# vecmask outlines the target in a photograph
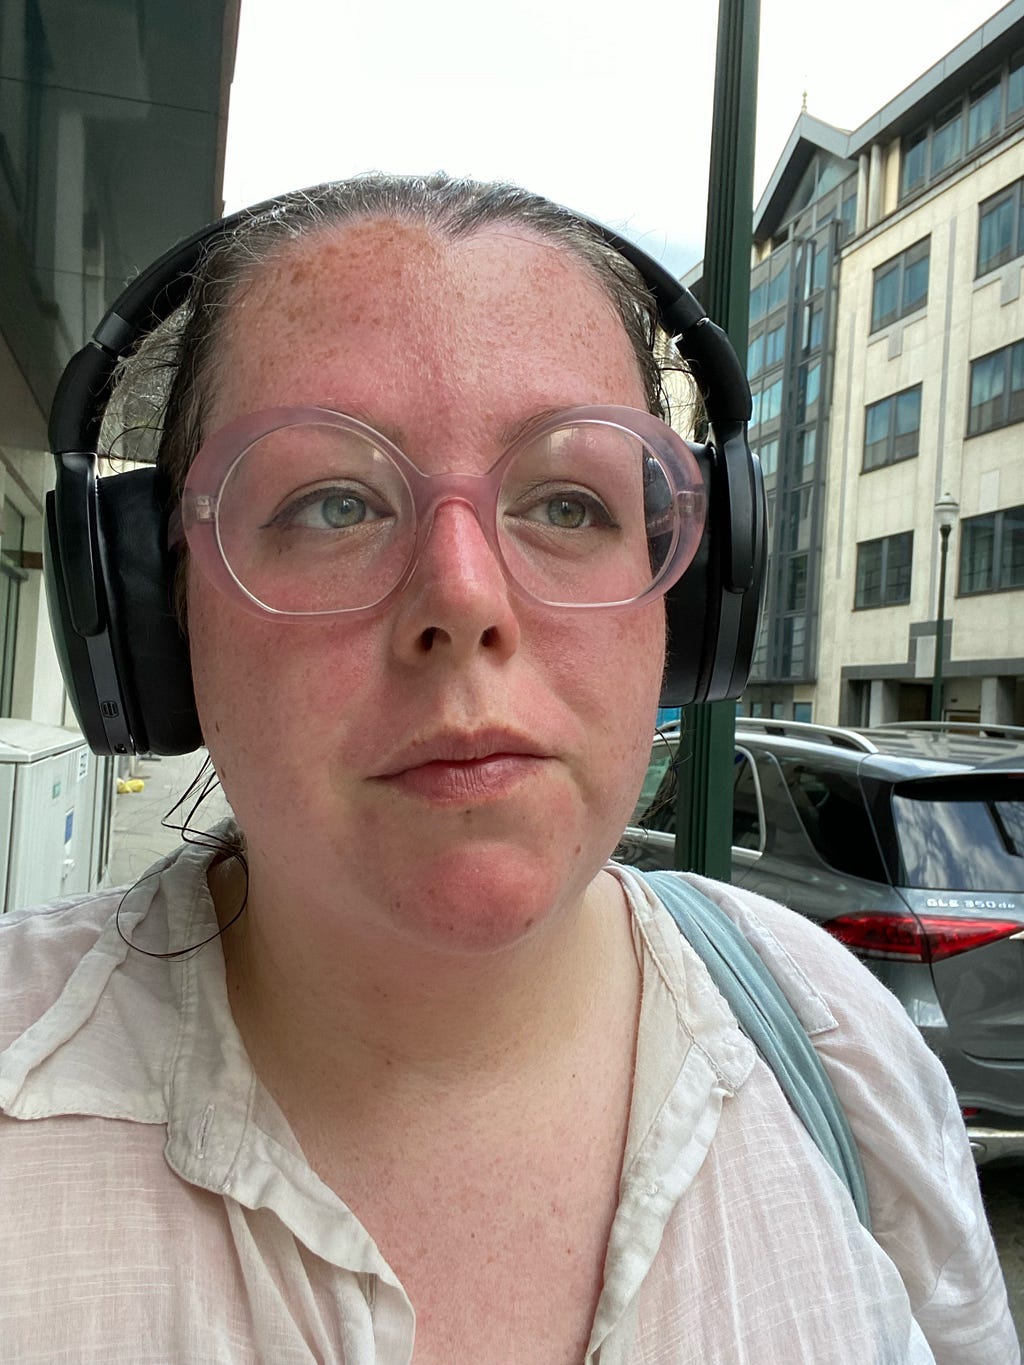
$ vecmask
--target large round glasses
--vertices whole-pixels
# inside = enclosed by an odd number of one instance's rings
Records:
[[[510,585],[526,597],[555,608],[587,608],[636,605],[664,592],[688,568],[703,532],[706,504],[704,482],[694,454],[683,440],[657,417],[629,407],[596,406],[570,409],[544,418],[525,431],[485,473],[423,473],[395,444],[354,417],[318,408],[278,408],[244,416],[210,436],[193,462],[171,531],[172,544],[184,535],[200,567],[217,587],[257,613],[282,618],[379,611],[410,579],[439,505],[453,500],[470,505]]]

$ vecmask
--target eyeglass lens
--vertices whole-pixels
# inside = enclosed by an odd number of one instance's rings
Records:
[[[217,529],[223,555],[236,580],[263,605],[279,612],[314,613],[369,607],[382,599],[399,584],[415,555],[417,536],[416,504],[406,476],[392,458],[359,432],[305,423],[281,428],[259,438],[236,460],[221,489],[217,507]],[[485,492],[476,511],[486,531],[494,533],[507,574],[533,597],[551,604],[627,603],[648,591],[672,553],[689,504],[685,492],[677,495],[660,460],[637,434],[609,425],[583,422],[545,433],[519,450],[504,470],[495,507]]]

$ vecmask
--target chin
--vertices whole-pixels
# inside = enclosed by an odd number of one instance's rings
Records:
[[[604,861],[597,855],[591,868],[572,858],[569,842],[557,856],[495,843],[456,847],[422,860],[417,866],[415,887],[405,896],[396,887],[390,899],[393,928],[403,937],[412,936],[422,945],[446,953],[474,955],[502,952],[542,931],[545,925],[580,897]]]

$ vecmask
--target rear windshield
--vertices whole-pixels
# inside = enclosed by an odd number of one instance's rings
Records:
[[[892,806],[901,863],[900,883],[913,888],[1024,892],[1024,793],[1021,780],[980,791],[959,786],[953,790],[939,782],[909,784],[894,791]]]

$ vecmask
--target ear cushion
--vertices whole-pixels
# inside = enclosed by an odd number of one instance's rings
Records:
[[[759,626],[767,552],[767,535],[763,479],[758,460],[748,453],[754,514],[752,525],[746,513],[732,506],[721,460],[712,446],[693,446],[708,489],[708,516],[704,534],[692,564],[666,595],[667,647],[661,706],[677,706],[739,698],[746,684]],[[752,586],[745,592],[730,592],[726,586],[726,564],[737,537],[748,548],[754,569]]]
[[[160,476],[155,468],[146,467],[98,480],[100,556],[106,581],[111,643],[136,751],[170,755],[191,752],[203,743],[195,706],[187,639],[173,612],[172,595],[176,557],[167,547],[165,500],[161,495]]]
[[[62,569],[56,519],[55,496],[51,491],[46,498],[44,550],[44,572],[45,592],[51,628],[62,673],[71,703],[81,729],[91,749],[97,753],[111,753],[111,744],[101,713],[101,705],[87,642],[73,627]]]
[[[691,445],[704,477],[709,493],[709,513],[702,537],[693,560],[683,575],[668,591],[665,598],[667,635],[665,672],[660,705],[669,707],[684,706],[703,699],[707,672],[705,658],[714,645],[711,609],[715,601],[714,593],[718,556],[711,509],[714,505],[709,451],[707,446]]]

